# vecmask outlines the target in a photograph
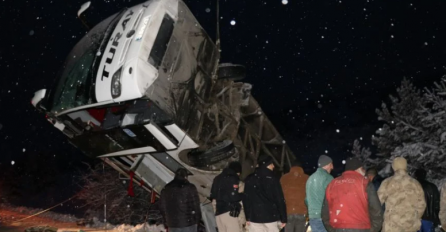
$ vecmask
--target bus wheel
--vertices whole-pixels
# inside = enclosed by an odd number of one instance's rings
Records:
[[[235,149],[233,142],[229,140],[225,140],[215,144],[215,145],[206,151],[193,151],[188,154],[188,159],[192,166],[197,167],[203,167],[214,164],[229,158],[230,157],[234,155]]]
[[[234,81],[238,81],[244,79],[246,76],[246,69],[243,65],[239,65],[230,63],[223,63],[219,65],[218,72],[218,79],[230,79]]]

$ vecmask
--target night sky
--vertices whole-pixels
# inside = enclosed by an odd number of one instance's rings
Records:
[[[306,170],[310,172],[316,165],[317,156],[326,152],[334,158],[337,169],[342,169],[341,161],[349,155],[347,151],[355,138],[362,138],[365,145],[369,146],[371,136],[380,125],[374,110],[395,91],[404,77],[413,81],[418,86],[430,85],[445,73],[446,57],[446,1],[440,0],[423,1],[343,0],[311,0],[282,2],[282,0],[220,0],[222,60],[247,66],[248,76],[244,81],[253,84],[253,94],[296,155],[304,160]],[[84,1],[64,0],[27,1],[21,0],[1,0],[0,5],[1,28],[0,51],[0,67],[2,71],[0,83],[0,172],[4,173],[41,154],[51,157],[60,165],[60,172],[65,175],[65,191],[73,191],[76,177],[73,173],[82,168],[81,162],[88,161],[82,154],[66,142],[65,136],[46,121],[44,115],[37,113],[30,103],[33,93],[39,89],[51,87],[56,74],[70,50],[87,32],[75,15]],[[131,6],[144,1],[126,0],[94,0],[87,14],[89,23],[93,25],[126,6]],[[188,0],[186,2],[201,24],[214,39],[215,35],[215,1],[203,0]]]

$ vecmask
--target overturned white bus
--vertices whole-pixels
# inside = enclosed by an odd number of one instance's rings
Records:
[[[101,22],[89,31],[77,44],[68,56],[53,88],[40,90],[35,93],[32,103],[36,108],[45,113],[48,121],[65,134],[70,142],[89,156],[100,158],[124,175],[134,174],[134,182],[145,181],[147,191],[160,192],[166,183],[172,180],[174,171],[181,166],[188,169],[191,175],[189,179],[197,188],[204,203],[208,198],[213,179],[229,161],[238,160],[243,164],[242,179],[253,171],[260,156],[272,156],[280,170],[287,169],[294,156],[283,139],[268,119],[250,93],[252,85],[238,81],[245,77],[245,69],[242,65],[219,64],[220,56],[219,49],[200,25],[182,0],[153,0],[125,9]]]

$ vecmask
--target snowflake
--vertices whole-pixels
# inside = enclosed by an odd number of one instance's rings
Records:
[[[289,4],[288,3],[288,0],[282,0],[282,4],[285,5]]]
[[[236,21],[235,20],[231,20],[230,24],[234,26],[236,23]]]

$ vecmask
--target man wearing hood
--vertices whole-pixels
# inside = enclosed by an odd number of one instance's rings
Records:
[[[442,187],[441,186],[440,204],[439,220],[440,220],[442,228],[446,228],[446,186],[444,183]]]
[[[381,229],[383,218],[379,199],[373,185],[365,176],[365,171],[362,164],[359,159],[354,157],[348,159],[346,162],[345,170],[341,176],[334,179],[328,186],[326,190],[326,196],[322,211],[322,218],[326,229],[330,232],[377,232]]]
[[[382,232],[417,232],[421,227],[421,220],[425,210],[426,206],[425,198],[423,190],[419,182],[407,174],[407,162],[405,158],[401,157],[396,157],[393,162],[392,167],[395,173],[392,177],[390,177],[383,181],[378,191],[378,195],[381,203],[386,205],[384,216],[384,220]]]
[[[224,169],[222,173],[215,177],[212,185],[211,192],[211,199],[216,201],[216,213],[215,211],[217,226],[219,232],[235,232],[240,231],[240,226],[238,217],[241,209],[240,200],[241,202],[241,194],[239,190],[239,183],[240,181],[239,176],[242,170],[242,165],[238,162],[231,162],[228,167]]]
[[[309,176],[305,174],[301,166],[301,163],[296,160],[293,162],[291,170],[286,174],[282,176],[280,181],[282,186],[286,203],[287,212],[288,220],[287,224],[285,228],[285,232],[305,232],[307,208],[305,202],[306,193],[305,189],[307,180],[308,180]]]
[[[287,222],[287,218],[286,207],[283,193],[279,178],[276,177],[273,172],[274,166],[272,158],[268,156],[267,158],[260,161],[258,169],[252,174],[246,178],[243,203],[248,227],[250,232],[277,232],[285,226]]]

